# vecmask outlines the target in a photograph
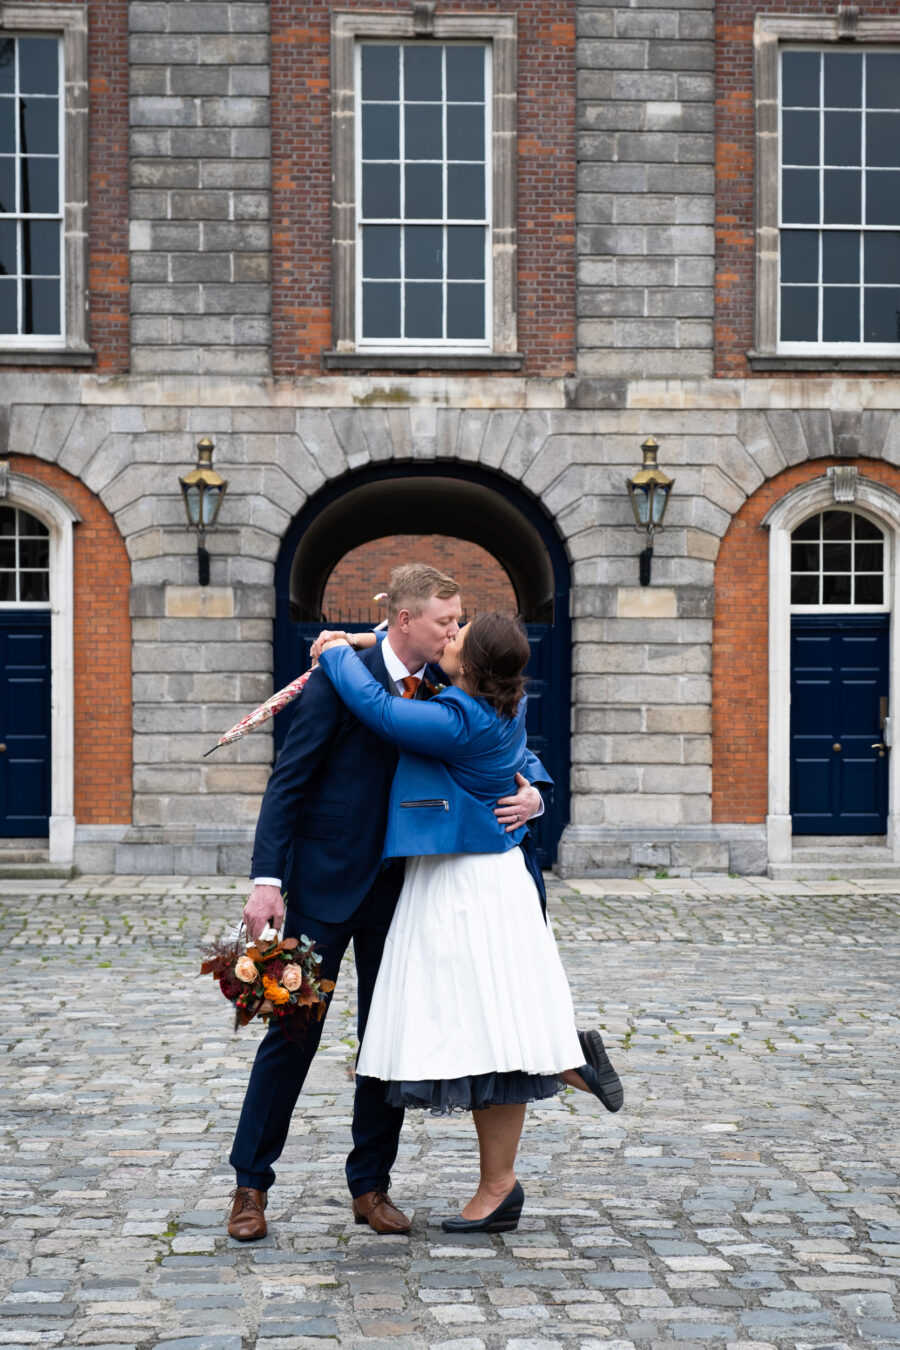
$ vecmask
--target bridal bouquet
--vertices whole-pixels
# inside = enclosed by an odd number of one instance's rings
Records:
[[[212,974],[225,997],[235,1008],[235,1031],[257,1017],[265,1022],[276,1021],[287,1039],[300,1041],[314,1013],[320,1021],[328,1007],[326,995],[334,989],[334,981],[322,979],[318,972],[323,958],[315,950],[315,945],[308,937],[280,939],[271,929],[265,931],[256,944],[244,944],[240,930],[216,942],[205,949],[200,975]]]

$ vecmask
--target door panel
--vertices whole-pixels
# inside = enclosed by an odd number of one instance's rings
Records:
[[[889,616],[852,616],[831,619],[817,616],[797,616],[792,622],[791,647],[791,808],[794,834],[884,834],[887,816],[887,755],[880,756],[872,744],[882,740],[881,699],[888,695]]]
[[[0,742],[5,748],[0,754],[0,835],[7,837],[39,837],[49,834],[51,742],[50,612],[0,614]]]

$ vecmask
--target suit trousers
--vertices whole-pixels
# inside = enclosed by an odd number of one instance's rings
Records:
[[[271,1026],[261,1042],[255,1058],[230,1157],[238,1185],[268,1191],[276,1179],[273,1166],[283,1151],[290,1127],[293,1111],[321,1037],[324,1021],[311,1023],[301,1046],[289,1041],[277,1026]],[[350,917],[339,923],[329,923],[287,909],[284,935],[298,937],[304,934],[315,941],[322,957],[321,977],[336,981],[344,953],[352,940],[358,977],[358,1038],[361,1043],[387,934],[402,884],[403,864],[389,864],[378,873],[364,901]],[[387,1190],[398,1148],[404,1110],[386,1106],[382,1082],[357,1076],[352,1125],[353,1147],[346,1162],[347,1183],[354,1198],[376,1189]]]

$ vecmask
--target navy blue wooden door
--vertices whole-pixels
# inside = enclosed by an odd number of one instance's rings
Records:
[[[881,755],[872,745],[883,740],[881,718],[889,691],[889,615],[854,615],[844,617],[796,616],[792,621],[791,644],[791,810],[794,834],[883,834],[886,830],[888,799],[887,753]]]
[[[36,837],[49,835],[51,746],[51,720],[50,611],[0,612],[0,747],[0,837]]]
[[[526,672],[529,678],[526,723],[529,747],[540,759],[555,782],[567,782],[568,765],[565,757],[568,751],[567,727],[562,728],[564,734],[554,734],[554,704],[549,693],[553,675],[554,650],[552,625],[528,624],[527,629],[532,655]],[[544,792],[545,814],[531,825],[541,867],[550,867],[555,857],[555,846],[566,820],[560,820],[556,793],[551,789]],[[309,647],[322,629],[322,623],[295,623],[291,624],[291,654],[290,675],[282,668],[277,683],[282,684],[309,668]],[[273,720],[276,751],[281,747],[290,724],[292,709],[290,705]],[[371,625],[346,623],[342,625],[345,632],[371,631]],[[561,700],[567,713],[568,700]]]

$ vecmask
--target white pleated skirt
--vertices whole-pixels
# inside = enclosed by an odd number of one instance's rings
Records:
[[[386,942],[359,1060],[358,1073],[404,1087],[387,1096],[395,1102],[446,1110],[547,1096],[560,1089],[557,1073],[585,1061],[576,1032],[571,995],[551,929],[544,921],[536,889],[519,847],[503,853],[437,855],[408,859],[403,886]]]

